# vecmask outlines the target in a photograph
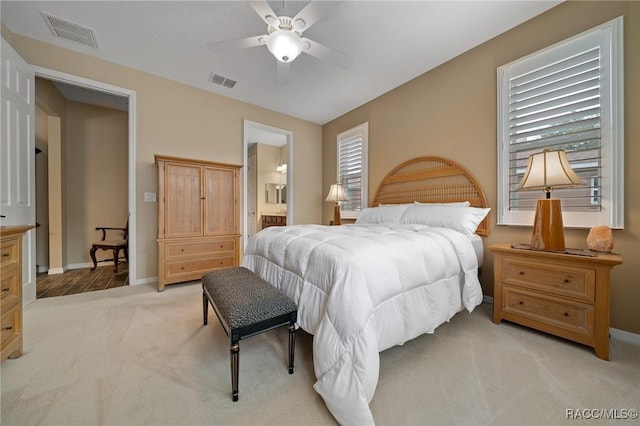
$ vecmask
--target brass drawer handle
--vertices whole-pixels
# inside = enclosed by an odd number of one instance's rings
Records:
[[[4,253],[3,252],[2,257],[9,257],[10,255],[10,253]]]
[[[9,286],[8,288],[4,288],[3,287],[2,292],[6,292],[10,291],[10,290]]]
[[[13,326],[10,326],[3,328],[3,330],[12,330],[13,328]]]

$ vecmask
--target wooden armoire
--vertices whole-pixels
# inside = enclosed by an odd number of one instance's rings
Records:
[[[212,270],[239,265],[240,248],[239,173],[241,166],[205,161],[155,155],[158,172],[158,291],[163,291],[167,284],[196,280]]]

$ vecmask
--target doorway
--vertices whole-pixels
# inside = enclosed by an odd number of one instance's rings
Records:
[[[74,208],[56,207],[49,198],[47,204],[54,207],[60,215],[60,220],[55,217],[56,212],[45,212],[60,229],[61,241],[52,242],[59,252],[53,265],[50,260],[52,254],[50,241],[42,242],[44,232],[37,236],[35,245],[39,246],[38,265],[47,265],[38,272],[45,268],[51,274],[72,272],[92,266],[88,253],[91,241],[100,239],[100,233],[94,229],[99,226],[124,228],[128,220],[129,261],[125,268],[119,265],[117,283],[136,284],[135,193],[135,92],[129,90],[47,69],[36,68],[36,77],[54,86],[75,112],[75,117],[88,117],[78,127],[75,135],[64,134],[65,138],[90,139],[91,135],[102,134],[91,143],[84,141],[85,145],[76,143],[73,149],[79,152],[73,154],[77,159],[75,164],[56,165],[67,173],[66,183],[53,179],[54,188],[47,187],[47,194],[62,193],[62,187],[79,186],[83,188],[63,203]],[[115,215],[96,213],[96,197],[108,198],[115,192],[118,198],[119,212]],[[56,116],[49,111],[39,111],[36,118],[55,122]],[[89,169],[96,168],[96,162],[101,163],[102,173],[92,173]],[[47,263],[40,262],[44,255],[49,258]],[[121,140],[116,144],[108,145],[110,140]],[[115,282],[103,287],[118,286]],[[40,160],[49,166],[50,160]],[[94,281],[88,275],[86,281]],[[109,266],[100,269],[114,269]],[[48,176],[52,170],[46,170]],[[48,231],[52,236],[56,233]]]
[[[248,120],[244,120],[244,130],[243,134],[244,150],[243,189],[243,247],[246,246],[249,237],[261,229],[260,219],[263,214],[278,215],[284,217],[287,224],[292,224],[293,212],[292,196],[293,192],[292,165],[292,144],[293,132]]]

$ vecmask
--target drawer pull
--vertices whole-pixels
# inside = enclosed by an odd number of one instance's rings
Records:
[[[518,305],[524,305],[524,302],[522,301],[517,302],[520,304]]]
[[[4,327],[3,330],[12,330],[13,328],[13,326],[6,326],[8,327]]]
[[[562,314],[566,317],[569,317],[569,313],[568,312],[564,312],[564,314]]]
[[[7,288],[3,288],[2,291],[2,292],[6,292],[10,291],[10,289],[8,286]]]
[[[565,278],[564,281],[564,283],[569,283],[570,281],[570,279]]]
[[[11,255],[8,253],[2,253],[2,257],[8,257]]]
[[[526,273],[524,271],[520,271],[519,273],[520,275],[524,275]]]
[[[181,249],[181,252],[184,252],[184,249]]]

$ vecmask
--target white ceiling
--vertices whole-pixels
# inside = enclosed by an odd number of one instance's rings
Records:
[[[246,1],[1,1],[0,5],[0,19],[12,32],[163,77],[319,124],[324,124],[556,5],[561,1],[356,1],[334,2],[335,6],[327,15],[304,32],[304,36],[353,57],[353,65],[344,71],[304,53],[291,64],[289,82],[282,85],[276,84],[276,59],[262,46],[215,55],[206,47],[207,43],[266,34],[266,25]],[[99,49],[54,36],[40,12],[49,14],[94,29]],[[269,1],[277,15],[294,16],[308,2],[288,1]],[[208,82],[212,72],[238,82],[233,89]]]

